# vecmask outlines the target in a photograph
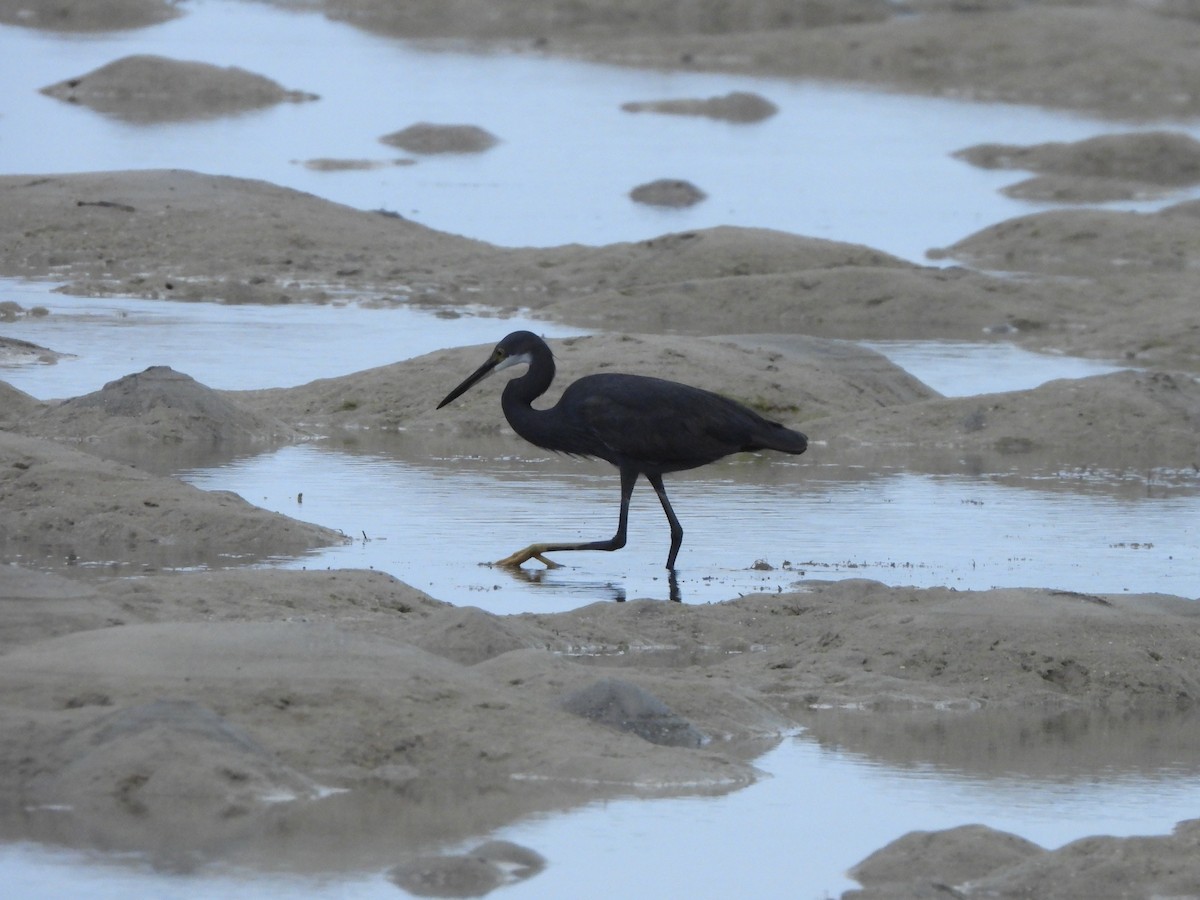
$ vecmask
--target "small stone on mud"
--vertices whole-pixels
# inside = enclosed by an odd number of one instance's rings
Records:
[[[418,154],[473,153],[483,152],[498,144],[499,138],[487,131],[474,125],[443,125],[421,122],[381,137],[380,142]]]
[[[637,685],[618,679],[605,678],[571,694],[564,700],[562,706],[567,711],[623,731],[630,732],[650,742],[662,745],[697,748],[704,743],[705,737],[688,722],[676,714],[653,694]]]
[[[635,187],[630,193],[630,197],[636,202],[656,206],[680,208],[692,206],[706,199],[707,195],[688,181],[676,179],[660,179]]]
[[[749,123],[761,121],[778,113],[778,106],[759,95],[748,92],[731,92],[724,96],[701,99],[674,99],[639,102],[629,102],[622,104],[621,109],[628,112],[651,112],[663,114],[701,116],[738,123]]]
[[[521,881],[540,873],[545,867],[547,860],[535,851],[508,841],[495,840],[481,844],[465,854],[420,857],[394,867],[387,875],[394,884],[411,893],[420,896],[459,897],[475,897],[482,896],[501,886]]]

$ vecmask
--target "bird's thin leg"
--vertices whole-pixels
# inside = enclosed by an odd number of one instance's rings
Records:
[[[672,506],[669,500],[660,474],[647,474],[647,478],[657,494],[670,525],[671,545],[667,562],[666,568],[673,571],[675,567],[675,561],[683,539],[683,529],[673,510]]]
[[[610,540],[576,543],[535,543],[497,562],[493,565],[508,567],[518,567],[531,559],[537,559],[551,569],[560,566],[543,555],[548,552],[587,550],[611,551],[620,549],[626,545],[629,507],[632,493],[638,474],[636,469],[621,466],[621,499],[618,528],[616,534]],[[683,533],[680,528],[680,540]],[[678,527],[677,521],[674,527]]]

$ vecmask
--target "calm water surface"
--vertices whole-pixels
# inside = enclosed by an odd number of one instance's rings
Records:
[[[892,839],[914,829],[937,829],[977,822],[1019,833],[1049,849],[1090,834],[1124,835],[1165,833],[1176,821],[1196,816],[1200,769],[1195,760],[1157,773],[1125,768],[1046,776],[978,774],[930,764],[882,764],[852,750],[826,747],[803,735],[789,739],[758,761],[770,776],[729,796],[596,803],[571,813],[541,816],[503,828],[494,836],[537,849],[550,863],[540,875],[503,890],[505,898],[605,900],[614,896],[661,896],[660,887],[669,882],[671,895],[699,898],[759,897],[771,900],[820,900],[855,886],[843,871]],[[0,845],[0,866],[13,897],[54,898],[85,895],[89,898],[153,897],[157,900],[218,900],[271,897],[322,900],[386,900],[402,894],[384,875],[394,860],[381,860],[377,871],[294,874],[235,868],[216,863],[185,876],[157,871],[136,857],[115,858],[24,843]]]
[[[61,399],[97,391],[108,382],[155,365],[167,365],[216,390],[232,390],[295,386],[319,379],[345,375],[457,345],[492,344],[510,330],[528,328],[553,338],[581,333],[575,329],[517,316],[501,318],[470,310],[433,312],[410,307],[370,308],[353,303],[280,307],[162,301],[123,297],[85,298],[54,293],[52,284],[0,279],[0,298],[15,301],[25,308],[44,307],[50,315],[0,323],[0,333],[70,355],[54,364],[0,364],[0,378],[40,400]]]
[[[1119,491],[1107,477],[1081,476],[1076,490],[1054,478],[1015,488],[998,477],[937,476],[897,473],[855,478],[840,467],[822,467],[817,446],[808,461],[754,459],[732,462],[668,481],[672,501],[686,531],[678,562],[678,586],[685,602],[713,602],[746,593],[795,589],[804,578],[867,577],[890,583],[981,589],[1002,586],[1041,586],[1089,592],[1152,591],[1200,597],[1200,494],[1135,486]],[[482,565],[537,540],[579,540],[607,538],[615,529],[619,486],[606,464],[517,458],[523,448],[514,441],[484,458],[459,456],[421,462],[377,454],[356,454],[301,445],[183,476],[201,488],[235,491],[258,505],[340,529],[356,541],[288,564],[307,567],[367,567],[385,570],[439,598],[500,613],[567,610],[595,600],[669,596],[664,564],[670,536],[656,497],[644,484],[634,493],[628,547],[616,553],[558,554],[564,568],[546,571],[535,566],[521,576]]]

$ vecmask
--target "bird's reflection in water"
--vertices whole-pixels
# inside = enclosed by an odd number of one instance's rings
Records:
[[[573,592],[594,598],[622,602],[627,601],[627,594],[624,585],[611,581],[573,580],[564,573],[569,572],[569,567],[559,567],[555,569],[510,567],[495,566],[496,570],[507,572],[516,580],[532,586],[545,586],[560,589],[567,587]],[[668,570],[668,601],[682,603],[682,597],[676,570]]]

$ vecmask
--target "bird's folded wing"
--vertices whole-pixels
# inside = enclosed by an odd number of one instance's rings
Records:
[[[580,424],[616,454],[631,460],[670,466],[702,464],[742,450],[755,428],[754,416],[738,404],[714,393],[667,381],[640,379],[614,380],[603,393],[590,395],[579,407]]]

